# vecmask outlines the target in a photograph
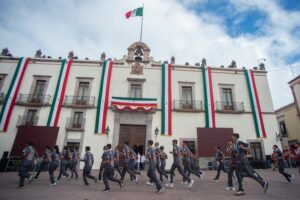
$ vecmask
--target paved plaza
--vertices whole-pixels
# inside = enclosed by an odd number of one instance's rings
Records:
[[[0,173],[0,199],[7,200],[15,199],[46,200],[58,200],[62,199],[67,200],[113,200],[144,200],[149,199],[178,200],[201,199],[205,200],[234,199],[245,199],[258,200],[262,199],[277,200],[300,199],[300,177],[297,169],[287,169],[287,171],[295,174],[295,178],[292,184],[287,184],[281,175],[271,170],[256,170],[270,182],[268,193],[264,194],[261,187],[254,181],[247,178],[244,180],[246,195],[238,197],[231,192],[225,190],[227,183],[227,175],[222,173],[219,183],[212,181],[216,172],[214,171],[205,171],[206,175],[205,180],[200,180],[194,177],[195,181],[193,188],[187,188],[187,186],[182,184],[179,176],[175,176],[175,188],[170,189],[165,187],[165,191],[161,194],[155,194],[155,188],[145,184],[147,180],[146,172],[143,173],[143,176],[137,185],[126,178],[125,185],[122,190],[114,183],[110,183],[112,191],[108,193],[100,192],[104,187],[103,183],[90,181],[90,186],[84,186],[81,177],[77,180],[70,180],[62,179],[56,187],[50,187],[48,172],[41,173],[39,180],[34,181],[30,184],[21,189],[17,188],[18,180],[17,173],[13,172],[7,173]],[[98,171],[93,171],[93,175],[98,175]]]

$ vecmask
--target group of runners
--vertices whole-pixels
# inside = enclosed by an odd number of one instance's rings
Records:
[[[80,159],[78,149],[74,148],[69,149],[65,146],[61,152],[56,144],[53,148],[46,146],[45,152],[37,170],[35,169],[37,165],[36,162],[38,156],[31,141],[27,145],[23,150],[23,158],[19,170],[20,181],[19,182],[19,187],[24,187],[25,179],[28,178],[30,183],[39,177],[40,172],[45,169],[49,171],[50,186],[56,186],[58,181],[63,177],[69,179],[73,178],[78,179],[78,175],[77,171],[78,161],[84,162],[82,175],[84,184],[89,185],[88,178],[96,182],[100,181],[104,183],[104,187],[103,192],[110,192],[110,188],[109,181],[114,182],[123,188],[125,175],[129,174],[130,180],[138,183],[142,172],[136,169],[136,152],[130,146],[129,142],[125,142],[122,148],[117,146],[113,150],[111,144],[107,144],[103,149],[102,159],[98,177],[96,177],[91,174],[94,161],[94,157],[89,146],[85,146],[85,153]],[[149,179],[146,184],[150,186],[155,186],[157,194],[164,191],[164,187],[173,188],[174,184],[173,178],[175,174],[176,169],[182,177],[182,183],[187,185],[188,188],[193,187],[195,180],[191,178],[192,174],[200,179],[204,179],[205,173],[197,167],[195,161],[196,156],[194,155],[185,142],[183,142],[180,148],[178,141],[174,139],[172,142],[172,149],[169,153],[173,155],[173,162],[169,171],[165,169],[168,156],[163,145],[159,147],[159,143],[148,140],[145,154],[148,164],[147,175]],[[215,159],[218,164],[217,173],[213,180],[218,182],[221,170],[228,174],[228,184],[226,190],[231,191],[235,191],[235,195],[244,195],[243,178],[252,178],[260,184],[264,192],[267,192],[269,183],[253,169],[248,160],[247,155],[250,151],[250,145],[239,140],[239,134],[235,133],[230,140],[227,141],[227,153],[230,159],[229,166],[225,167],[224,160],[224,155],[219,146],[216,147],[216,154]],[[282,152],[277,145],[273,145],[273,156],[278,164],[279,171],[286,179],[290,183],[295,176],[285,172],[285,163]],[[299,144],[296,144],[295,155],[299,161],[300,153]],[[233,179],[237,181],[238,189],[234,188]],[[59,173],[56,179],[54,173],[59,167]],[[122,160],[122,168],[120,165],[120,160]],[[32,175],[28,173],[33,169]]]

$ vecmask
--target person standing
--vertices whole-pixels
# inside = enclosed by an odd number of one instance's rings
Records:
[[[56,145],[55,145],[50,153],[50,161],[49,168],[48,173],[49,171],[50,184],[51,182],[50,186],[56,186],[55,178],[54,177],[54,173],[57,168],[59,165],[59,154],[60,156],[59,147]]]
[[[36,180],[37,180],[41,171],[47,171],[49,170],[50,158],[51,154],[51,150],[49,145],[48,144],[45,148],[45,151],[43,155],[42,161],[38,170],[34,178]]]
[[[216,182],[219,182],[219,179],[221,170],[223,170],[223,172],[227,173],[229,172],[225,169],[224,162],[224,157],[223,153],[220,148],[220,146],[216,146],[215,148],[216,152],[215,159],[217,161],[218,165],[217,173],[214,179],[212,179]]]
[[[232,136],[232,140],[236,149],[237,154],[236,158],[236,176],[238,181],[238,185],[239,187],[237,193],[236,191],[236,195],[244,195],[243,183],[243,179],[244,175],[255,180],[256,181],[261,185],[264,190],[264,192],[266,192],[268,188],[268,182],[263,180],[264,179],[259,178],[253,170],[248,170],[251,168],[247,167],[248,162],[249,163],[247,159],[246,154],[250,149],[247,144],[241,141],[238,141],[239,137],[239,134],[235,133]]]
[[[77,166],[79,157],[79,153],[77,148],[72,148],[71,153],[72,153],[71,156],[72,156],[71,161],[71,165],[70,163],[71,167],[72,174],[71,177],[73,178],[75,174],[75,178],[78,179]]]
[[[299,168],[299,175],[300,173],[300,148],[299,143],[295,143],[294,146],[294,154],[291,156],[294,156],[294,160],[295,159],[297,164]]]
[[[26,146],[22,151],[22,156],[23,160],[22,161],[19,169],[19,173],[18,173],[20,178],[19,183],[19,188],[25,187],[24,186],[26,177],[27,178],[28,178],[30,182],[33,177],[28,173],[32,168],[34,164],[34,160],[37,156],[37,153],[33,146],[33,142],[32,141],[28,141]]]
[[[140,164],[141,156],[139,152],[137,154],[136,167],[137,170],[140,171]]]
[[[150,181],[153,181],[155,183],[157,191],[156,192],[156,193],[160,193],[163,192],[164,189],[160,183],[155,173],[156,167],[156,151],[154,147],[153,146],[153,142],[152,140],[148,140],[147,145],[147,151],[146,157],[149,161],[149,166],[147,174],[148,178],[149,176]]]
[[[109,192],[110,190],[109,184],[108,180],[115,182],[119,184],[120,188],[124,187],[123,186],[121,179],[118,179],[114,177],[114,169],[111,164],[112,161],[114,156],[114,152],[111,149],[111,144],[107,144],[106,146],[107,148],[107,152],[106,150],[103,156],[103,161],[102,161],[104,166],[103,175],[103,180],[105,187],[105,189],[101,191],[105,192]]]
[[[145,170],[145,161],[146,159],[144,153],[142,153],[141,158],[140,164],[141,166],[141,170]]]
[[[130,160],[131,148],[129,146],[129,142],[127,141],[124,142],[124,147],[122,151],[123,155],[125,159],[125,164],[123,168],[121,176],[121,180],[123,181],[126,174],[126,172],[130,174],[130,176],[134,179],[137,184],[139,179],[131,169],[130,166]]]
[[[174,187],[173,180],[174,172],[176,168],[178,171],[188,183],[188,187],[192,187],[194,182],[195,181],[191,179],[185,174],[184,173],[180,165],[180,158],[181,150],[179,146],[178,148],[178,143],[176,139],[175,139],[173,140],[172,141],[173,149],[174,150],[169,153],[173,154],[174,159],[170,172],[170,182],[166,184],[166,186],[172,188]]]
[[[279,173],[283,175],[286,179],[289,182],[287,183],[291,183],[291,181],[294,177],[293,173],[292,175],[285,172],[285,165],[283,157],[283,153],[280,150],[277,145],[273,145],[273,149],[274,155],[275,156],[278,163]]]
[[[80,161],[84,162],[83,175],[83,177],[84,183],[87,187],[89,184],[87,180],[87,178],[92,179],[93,179],[96,184],[98,179],[91,175],[91,173],[92,167],[94,163],[94,159],[93,155],[90,151],[90,147],[88,146],[86,146],[85,149],[86,152],[84,156]]]

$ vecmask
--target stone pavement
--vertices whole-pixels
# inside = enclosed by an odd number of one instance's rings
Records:
[[[178,174],[174,179],[175,188],[170,189],[165,187],[165,191],[161,194],[155,194],[155,187],[145,185],[146,180],[147,182],[146,171],[140,181],[137,185],[128,180],[128,175],[125,181],[125,185],[122,190],[114,183],[110,183],[112,191],[108,193],[100,192],[104,187],[103,183],[98,182],[97,184],[90,180],[90,186],[84,186],[81,177],[77,180],[70,180],[62,179],[56,187],[49,187],[49,177],[47,172],[41,173],[39,180],[33,181],[30,185],[26,184],[24,189],[17,189],[18,179],[17,173],[13,172],[5,173],[0,173],[0,199],[7,200],[21,199],[30,200],[86,200],[142,200],[154,200],[158,199],[169,200],[190,200],[194,199],[201,200],[221,200],[232,199],[255,200],[279,200],[300,199],[300,176],[297,169],[287,169],[287,172],[295,174],[295,178],[292,184],[287,184],[283,176],[278,173],[271,170],[258,170],[256,171],[268,180],[270,185],[268,191],[265,195],[259,184],[250,179],[246,178],[244,182],[246,195],[237,197],[231,192],[226,191],[227,181],[227,174],[221,173],[220,183],[212,181],[216,173],[215,171],[205,171],[206,175],[205,180],[200,180],[196,177],[192,176],[195,181],[193,188],[187,188],[187,185],[182,185]],[[98,171],[93,171],[91,174],[98,175]],[[56,172],[56,177],[59,172]]]

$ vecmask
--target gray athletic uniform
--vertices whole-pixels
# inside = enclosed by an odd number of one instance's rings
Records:
[[[153,147],[148,147],[147,149],[146,156],[149,160],[149,168],[147,174],[147,175],[150,179],[151,180],[155,183],[157,190],[158,192],[162,187],[155,173],[156,167],[156,155],[155,148]]]

